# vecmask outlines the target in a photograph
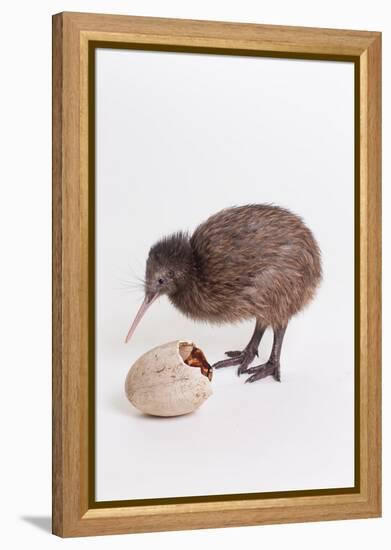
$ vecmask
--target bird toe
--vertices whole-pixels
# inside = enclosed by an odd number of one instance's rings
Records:
[[[229,351],[225,352],[225,355],[231,358],[238,357],[241,355],[242,355],[242,351],[241,351],[235,350],[237,351]]]

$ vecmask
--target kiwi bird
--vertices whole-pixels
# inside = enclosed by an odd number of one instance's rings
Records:
[[[321,255],[319,247],[312,233],[301,218],[287,209],[263,203],[226,208],[211,216],[197,227],[192,235],[185,232],[180,232],[164,237],[151,247],[146,263],[145,282],[145,297],[126,338],[126,343],[130,339],[138,323],[151,304],[162,295],[167,295],[172,304],[185,315],[192,319],[215,323],[234,323],[253,318],[255,322],[255,328],[250,340],[243,350],[225,352],[228,357],[212,365],[216,369],[236,365],[238,374],[252,374],[245,380],[250,383],[270,375],[280,382],[280,357],[283,340],[289,320],[306,306],[313,298],[322,278]],[[274,335],[271,353],[267,363],[249,367],[256,357],[263,334],[268,327],[272,328]]]

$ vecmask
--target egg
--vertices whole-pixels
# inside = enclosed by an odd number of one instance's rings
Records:
[[[192,342],[177,340],[156,347],[146,352],[131,366],[125,381],[125,392],[128,399],[139,411],[151,415],[165,417],[184,415],[196,411],[212,394],[212,370],[202,351]]]

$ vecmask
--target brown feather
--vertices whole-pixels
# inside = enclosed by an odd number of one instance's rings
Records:
[[[161,240],[151,248],[146,268],[146,292],[153,292],[157,287],[158,278],[165,281],[160,293],[167,294],[173,305],[190,318],[216,323],[230,323],[256,317],[266,326],[278,327],[286,325],[290,318],[310,302],[321,280],[322,275],[320,251],[313,235],[301,218],[286,209],[274,205],[256,204],[227,208],[213,215],[196,228],[191,238],[185,233],[178,233]]]

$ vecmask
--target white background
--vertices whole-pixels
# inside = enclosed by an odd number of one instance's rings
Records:
[[[354,218],[354,64],[348,63],[112,50],[97,51],[97,149],[96,188],[97,310],[96,359],[97,401],[97,500],[105,500],[342,487],[354,486]],[[124,336],[144,294],[137,290],[135,274],[142,276],[149,247],[160,237],[182,228],[192,231],[198,223],[225,206],[272,201],[302,215],[315,234],[322,252],[324,279],[315,301],[289,324],[282,352],[282,384],[269,379],[250,386],[236,376],[236,367],[215,371],[213,382],[214,394],[194,415],[167,420],[145,417],[127,403],[123,383],[130,365],[142,354],[157,345],[177,339],[192,339],[203,349],[212,364],[223,357],[224,350],[244,348],[252,333],[254,320],[230,327],[195,323],[177,312],[164,297],[147,312],[129,345],[124,345]],[[269,357],[272,335],[270,330],[260,346],[260,364]]]
[[[301,0],[266,3],[246,1],[165,1],[94,1],[86,2],[65,0],[35,3],[16,1],[3,7],[1,42],[3,74],[0,100],[2,159],[0,166],[1,191],[0,212],[2,259],[0,295],[2,344],[0,349],[2,372],[1,396],[2,444],[0,479],[1,495],[2,544],[7,548],[31,547],[104,548],[127,548],[132,544],[139,549],[155,546],[171,549],[209,547],[220,545],[259,546],[277,548],[324,549],[337,545],[364,549],[374,545],[382,549],[388,548],[387,538],[390,534],[390,474],[386,464],[390,462],[390,404],[386,397],[390,390],[390,348],[385,337],[384,362],[384,496],[384,519],[256,527],[92,538],[62,541],[50,535],[51,451],[51,305],[51,182],[51,95],[51,14],[63,10],[107,12],[128,14],[346,28],[384,30],[384,58],[390,58],[389,25],[387,18],[386,2],[375,0],[369,4],[363,1],[347,2],[332,0],[324,4]],[[384,216],[384,280],[390,279],[390,243],[387,234],[391,229],[390,216]],[[389,105],[384,104],[384,152],[388,151],[391,145],[389,130]],[[384,336],[390,328],[389,287],[385,287]],[[384,97],[391,96],[389,70],[384,70]],[[384,211],[390,208],[389,186],[384,184]],[[389,181],[389,160],[385,153],[384,182]]]

